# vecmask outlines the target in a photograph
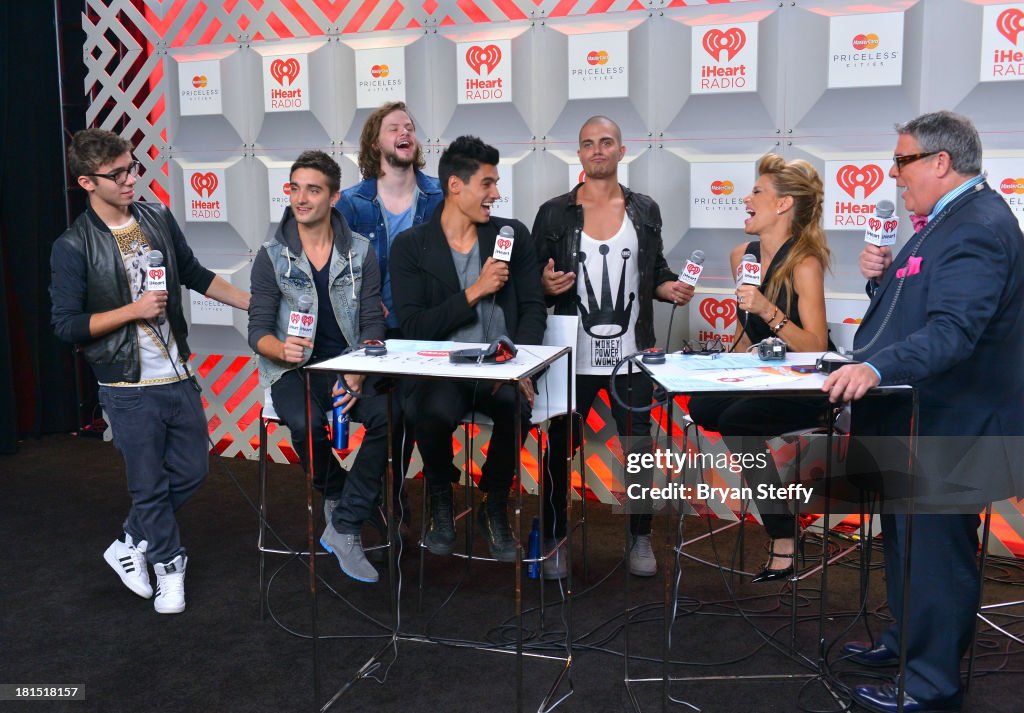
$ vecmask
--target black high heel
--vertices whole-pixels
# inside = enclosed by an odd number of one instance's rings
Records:
[[[805,560],[804,551],[804,539],[802,535],[797,541],[794,553],[778,553],[773,550],[775,539],[770,540],[768,546],[769,558],[760,572],[751,579],[751,583],[761,583],[787,580],[793,576],[795,568],[793,563],[798,557],[801,563]],[[792,564],[782,569],[770,569],[768,566],[774,558],[788,559]]]

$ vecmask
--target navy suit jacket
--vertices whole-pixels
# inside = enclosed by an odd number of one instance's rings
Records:
[[[1022,494],[1021,457],[1020,445],[1024,431],[1024,234],[1006,203],[985,183],[959,197],[900,250],[875,291],[853,342],[858,359],[872,363],[881,373],[882,385],[909,384],[917,388],[919,401],[918,434],[924,436],[984,438],[985,468],[1002,469],[1002,473],[960,473],[954,480],[983,477],[992,500]],[[854,406],[854,428],[862,433],[905,434],[907,414],[868,398]],[[924,439],[920,442],[925,451],[944,442],[957,443],[943,467],[955,469],[969,439]]]

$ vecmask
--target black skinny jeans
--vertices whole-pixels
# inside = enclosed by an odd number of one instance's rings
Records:
[[[387,396],[376,393],[378,378],[371,376],[364,381],[362,394],[349,414],[351,421],[362,423],[365,431],[351,471],[346,473],[334,456],[327,429],[327,412],[333,409],[331,391],[338,375],[328,372],[316,371],[311,378],[311,399],[314,485],[328,499],[340,498],[334,517],[335,528],[342,534],[356,534],[371,515],[379,497],[382,477],[387,461]],[[308,467],[305,395],[303,369],[295,369],[285,373],[270,387],[274,406],[283,423],[291,429],[293,446],[304,467]]]
[[[549,445],[545,453],[544,471],[545,483],[545,537],[562,538],[566,531],[566,508],[567,474],[565,445],[567,417],[552,418],[549,433]],[[631,432],[632,436],[624,446],[624,454],[652,452],[650,412],[632,413],[610,398],[612,414],[621,439]],[[575,382],[576,404],[577,411],[573,419],[573,447],[575,453],[582,441],[581,425],[599,392],[609,386],[609,377],[602,375],[577,375]],[[653,396],[653,384],[645,374],[634,372],[632,379],[632,392],[629,392],[629,374],[617,375],[616,389],[620,397],[632,406],[650,406]],[[651,531],[651,514],[631,514],[629,531],[634,535],[648,535]],[[647,468],[634,476],[629,476],[631,482],[636,482],[644,486],[650,486],[652,479],[651,471]]]
[[[825,397],[811,399],[763,398],[734,398],[701,395],[692,397],[689,403],[690,417],[703,429],[720,433],[731,452],[755,454],[764,452],[767,440],[787,432],[814,427],[822,422],[826,401]],[[794,517],[780,501],[759,501],[759,508],[766,531],[771,538],[776,539],[792,537],[794,532]],[[748,485],[768,484],[781,485],[781,480],[773,459],[769,457],[765,468],[748,470],[743,475]]]

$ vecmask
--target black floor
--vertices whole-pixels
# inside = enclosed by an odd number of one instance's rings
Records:
[[[150,602],[128,592],[102,560],[102,552],[119,531],[128,503],[120,457],[111,445],[92,440],[54,437],[22,443],[19,455],[0,459],[0,536],[0,683],[85,685],[85,702],[0,701],[0,711],[275,712],[314,710],[308,574],[301,560],[270,556],[270,613],[260,621],[255,515],[246,498],[256,500],[256,463],[213,458],[208,483],[178,515],[189,556],[186,613],[175,616],[156,615]],[[515,649],[512,566],[428,556],[422,612],[417,611],[418,550],[402,562],[401,631],[418,640],[404,640],[330,709],[340,711],[441,711],[493,713],[516,710],[516,657],[471,646]],[[671,642],[671,676],[690,680],[671,683],[669,695],[709,713],[842,710],[801,656],[817,663],[821,577],[812,576],[800,584],[795,656],[790,653],[790,597],[777,585],[749,585],[744,577],[730,579],[715,568],[684,559]],[[621,564],[624,518],[599,505],[590,508],[589,578],[576,566],[574,694],[557,710],[595,712],[632,710],[624,679],[625,622],[629,618],[630,675],[635,678],[660,679],[666,582],[662,575],[646,581],[625,576]],[[390,601],[385,577],[379,585],[360,584],[342,575],[331,557],[320,558],[321,694],[327,700],[386,640]],[[860,579],[856,553],[829,570],[825,641],[834,690],[871,674],[838,660],[838,639],[863,638],[887,625],[879,551],[875,550],[865,609],[869,616],[858,620]],[[987,628],[981,632],[978,663],[967,710],[999,713],[1024,710],[1024,647]],[[538,582],[525,579],[526,649],[540,656],[558,657],[564,650],[565,613],[557,586],[545,586],[545,622],[541,629]],[[287,542],[297,547],[304,541],[304,484],[298,467],[271,466],[272,522]],[[534,711],[563,664],[552,658],[527,657],[524,664],[523,710]],[[1024,572],[1015,562],[993,562],[987,570],[987,602],[1024,600]],[[728,561],[733,555],[738,527],[689,548],[697,555]],[[662,711],[660,681],[633,686],[642,711]],[[744,548],[746,569],[757,569],[763,558],[764,535],[750,526]],[[1014,607],[997,621],[1021,637],[1024,607]],[[706,531],[708,522],[689,517],[684,525],[688,538]],[[419,483],[409,487],[418,524]],[[659,519],[655,538],[661,543],[670,525]],[[536,500],[527,499],[525,514],[533,514]]]

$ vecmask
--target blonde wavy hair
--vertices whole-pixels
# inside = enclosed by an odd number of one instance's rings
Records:
[[[768,176],[777,195],[793,197],[791,233],[795,241],[786,257],[764,288],[764,295],[774,303],[784,289],[788,304],[792,305],[793,277],[796,266],[809,255],[815,257],[826,271],[831,267],[831,255],[823,225],[823,207],[824,193],[822,181],[817,171],[809,162],[799,159],[788,162],[777,154],[766,154],[758,163],[758,176]]]

